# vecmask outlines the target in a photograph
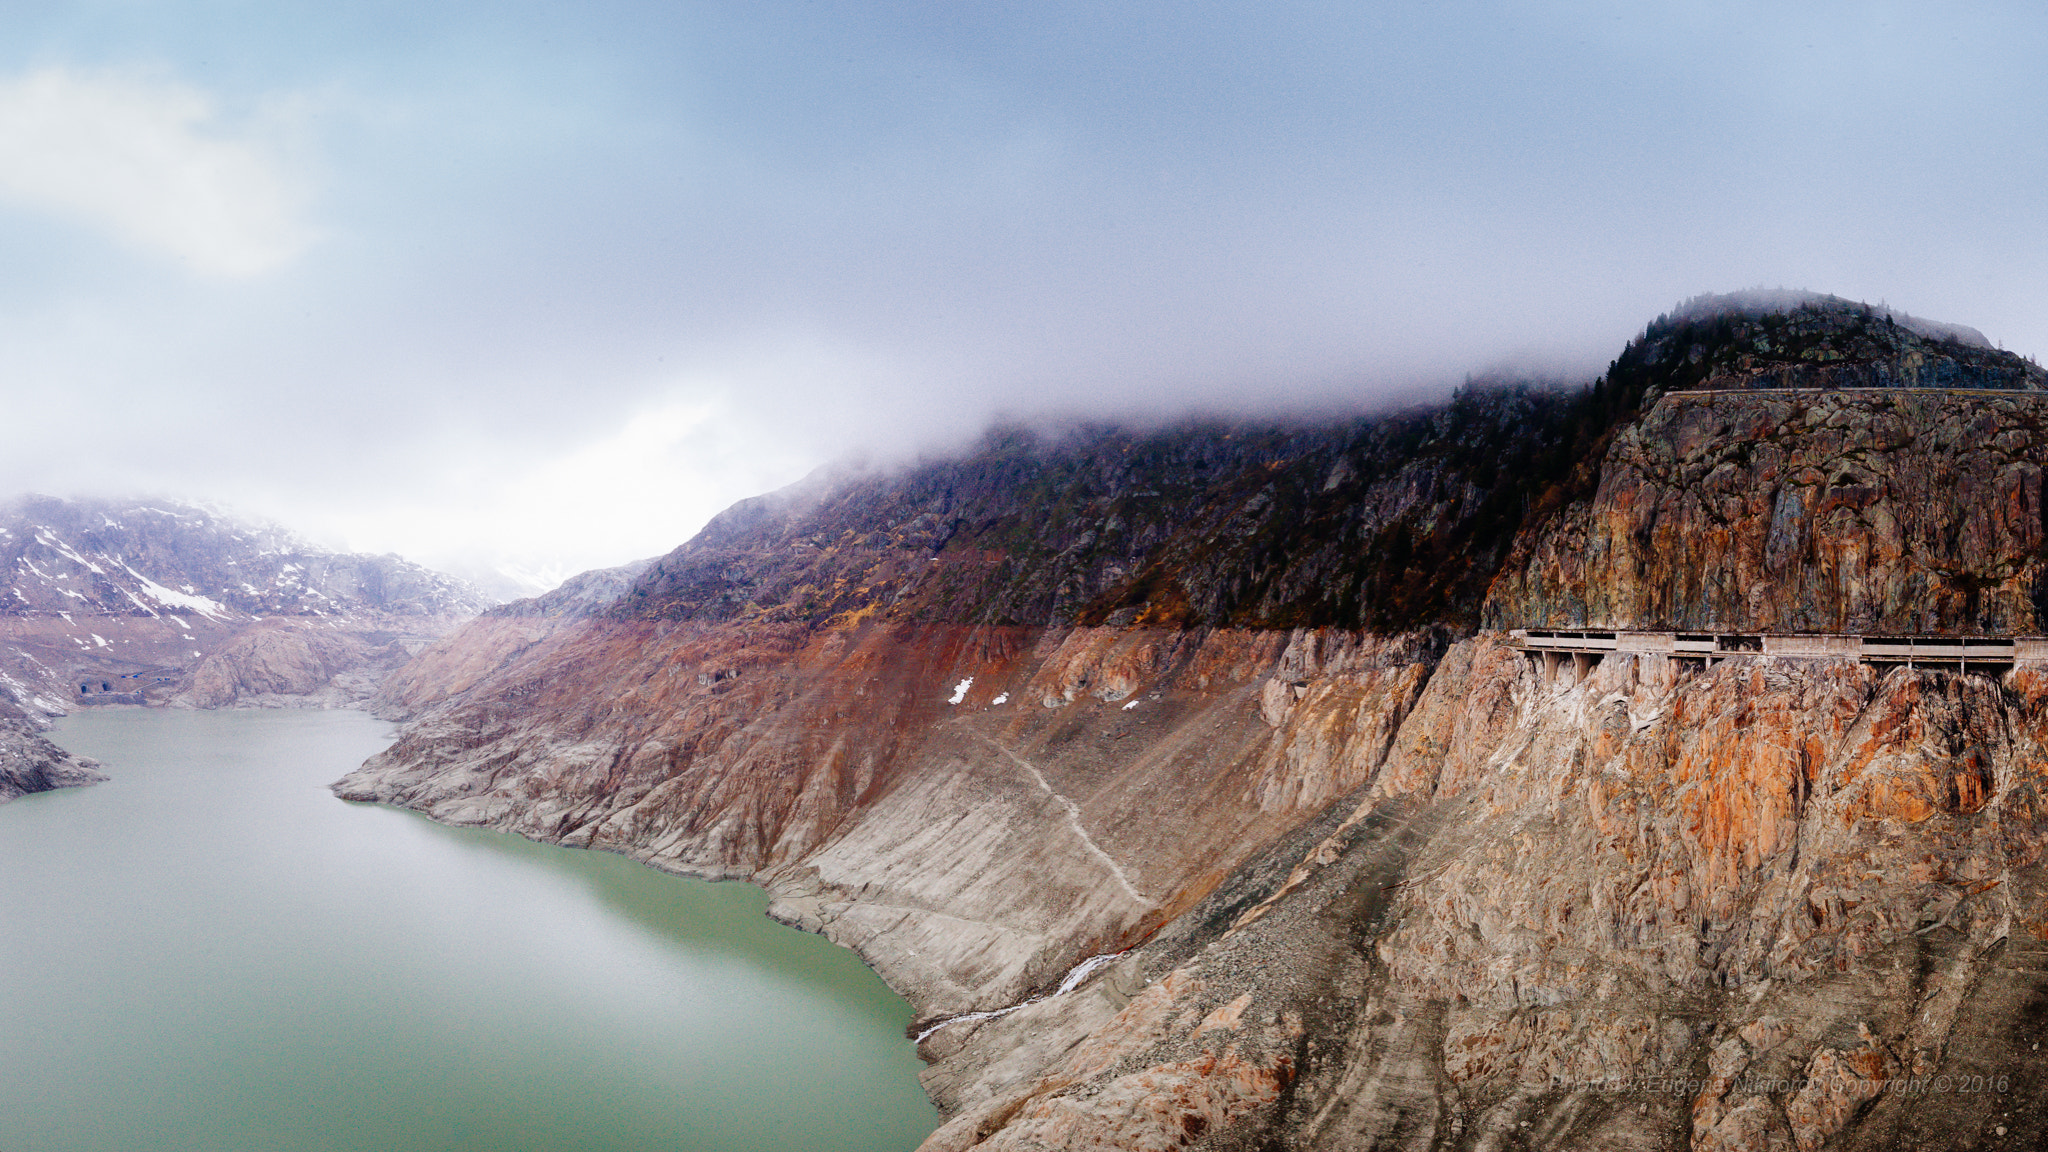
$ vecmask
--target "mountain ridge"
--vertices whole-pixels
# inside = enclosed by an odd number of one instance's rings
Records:
[[[1700,668],[1658,653],[1615,652],[1588,668],[1527,660],[1503,630],[1540,622],[1618,627],[1905,626],[2037,630],[2048,403],[2027,360],[1846,303],[1653,321],[1594,385],[1552,394],[1478,390],[1438,409],[1312,429],[1091,430],[1047,445],[1000,431],[975,455],[748,501],[643,573],[607,611],[486,616],[425,650],[379,700],[409,721],[394,746],[334,786],[340,795],[769,888],[773,915],[852,947],[917,1007],[926,1085],[946,1120],[926,1149],[1499,1147],[1736,1150],[1950,1147],[1959,1132],[2017,1148],[2048,1140],[2048,1067],[2030,1041],[2048,1009],[2039,973],[2048,950],[2048,678],[2028,664],[2001,677],[1746,654]]]
[[[59,770],[66,761],[36,735],[33,717],[98,706],[344,706],[366,701],[385,672],[408,659],[412,651],[488,606],[488,600],[461,582],[398,557],[333,553],[314,547],[273,525],[243,523],[215,509],[165,500],[70,500],[29,494],[0,504],[0,692],[25,709],[0,735],[1,755],[42,767],[19,774],[22,788],[92,782],[96,773]]]

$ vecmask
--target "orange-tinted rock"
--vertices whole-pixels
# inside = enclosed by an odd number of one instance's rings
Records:
[[[1597,491],[1547,526],[1525,566],[1504,572],[1490,593],[1486,618],[1498,627],[1586,626],[1740,632],[2035,634],[2044,628],[2035,603],[2044,585],[2042,470],[2048,463],[2048,394],[1757,391],[1734,395],[1672,394],[1616,438],[1604,461]]]
[[[1427,675],[1428,652],[1409,643],[1300,632],[1290,648],[1255,634],[1102,629],[1038,630],[868,624],[817,632],[797,626],[585,619],[551,624],[484,618],[457,641],[425,652],[391,686],[402,704],[433,698],[418,687],[430,675],[472,688],[417,718],[397,745],[337,787],[344,796],[404,804],[451,822],[491,825],[576,845],[617,850],[675,871],[760,878],[782,897],[777,913],[852,946],[933,1014],[995,1008],[1051,981],[1083,956],[1125,948],[1204,896],[1251,851],[1369,778]],[[1278,729],[1259,714],[1259,685],[1280,669],[1305,689]]]
[[[1937,1146],[1940,1131],[1978,1131],[1996,1100],[1864,1094],[1869,1070],[1936,1070],[1996,1059],[2048,1083],[2039,1051],[2021,1045],[2036,964],[2048,964],[2047,680],[1745,655],[1697,670],[1665,657],[1610,654],[1577,683],[1547,681],[1496,631],[1458,639],[1475,586],[1504,562],[1485,609],[1495,623],[1735,630],[2033,630],[2042,567],[2040,397],[1788,392],[1666,399],[1633,426],[1626,378],[1558,409],[1531,402],[1528,430],[1551,480],[1519,490],[1505,395],[1336,443],[1320,433],[1087,433],[1037,455],[997,436],[970,458],[784,492],[734,509],[602,613],[483,621],[393,679],[386,702],[416,716],[394,749],[337,785],[342,794],[769,887],[773,914],[853,947],[918,1007],[926,1083],[947,1121],[927,1147],[1779,1148]],[[1665,361],[1666,383],[1883,373],[2035,381],[2041,373],[2005,354],[1880,333],[1881,355],[1843,362],[1830,342],[1877,321],[1841,315],[1795,365],[1777,351]],[[1079,959],[1124,953],[1074,989],[1052,994]]]

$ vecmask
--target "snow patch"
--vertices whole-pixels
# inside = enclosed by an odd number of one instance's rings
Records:
[[[133,592],[124,588],[120,590],[134,603],[143,610],[153,616],[157,615],[156,610],[150,605],[144,601]]]
[[[1055,995],[1065,994],[1080,986],[1094,971],[1124,956],[1128,953],[1121,951],[1116,953],[1096,955],[1083,960],[1072,968],[1059,985]]]
[[[90,638],[95,642],[97,646],[103,648],[109,646],[109,642],[104,638],[95,633],[89,633]]]
[[[1133,700],[1123,705],[1121,710],[1129,710],[1138,706],[1140,702],[1137,700]]]
[[[4,682],[9,692],[18,702],[26,704],[49,716],[61,716],[66,714],[66,709],[60,704],[45,697],[30,687],[6,673],[0,671],[0,682]],[[34,660],[29,655],[16,648],[16,654]]]
[[[951,705],[959,705],[964,699],[973,682],[973,677],[967,677],[958,682],[955,686],[952,697],[947,702]]]
[[[1008,699],[1007,693],[1003,693],[994,698],[991,702],[992,705],[1001,705],[1006,703]]]
[[[143,592],[164,606],[186,609],[214,619],[220,619],[227,615],[228,610],[221,604],[204,596],[176,591],[159,584],[124,564],[123,566],[130,575],[140,582]]]
[[[942,1019],[934,1023],[915,1037],[915,1042],[921,1042],[942,1028],[958,1023],[1000,1018],[1036,1002],[1040,998],[1033,998],[1005,1008],[990,1011],[972,1012]]]
[[[943,1028],[954,1024],[1000,1018],[1048,998],[1047,994],[1028,998],[1015,1004],[999,1009],[966,1013],[936,1021],[915,1037],[916,1042],[920,1042]],[[1070,969],[1051,996],[1064,995],[1078,988],[1094,971],[1126,955],[1126,951],[1089,957]]]
[[[36,538],[39,543],[54,550],[86,568],[94,574],[104,574],[104,570],[97,565],[66,545],[52,533],[46,535],[48,528],[37,532]]]

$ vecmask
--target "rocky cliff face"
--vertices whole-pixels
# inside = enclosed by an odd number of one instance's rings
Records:
[[[404,639],[425,642],[488,605],[460,582],[393,556],[337,555],[308,546],[279,529],[239,523],[208,510],[167,501],[73,501],[27,496],[0,507],[0,664],[19,698],[44,712],[103,703],[178,703],[201,706],[311,698],[363,699],[374,686],[374,676],[404,656]],[[335,681],[345,671],[360,682]]]
[[[402,641],[381,630],[324,627],[306,622],[267,618],[243,628],[198,663],[179,684],[173,704],[203,708],[235,706],[307,707],[346,707],[369,700],[384,675],[411,658]]]
[[[10,700],[0,697],[0,804],[27,794],[99,782],[106,779],[94,761],[74,756],[43,737],[40,728],[29,714]]]
[[[2043,463],[2048,461],[2048,393],[1755,391],[1736,395],[1672,392],[1618,437],[1604,460],[1596,491],[1570,505],[1532,545],[1527,563],[1510,566],[1487,604],[1488,623],[1496,627],[1579,626],[1735,631],[2037,635],[2048,630],[2048,553],[2044,553]]]
[[[2048,1121],[2048,1084],[2040,1055],[2048,902],[2041,862],[2043,778],[2036,688],[1933,674],[1746,659],[1682,677],[1662,658],[1617,658],[1571,689],[1541,684],[1514,654],[1483,640],[1463,642],[1443,660],[1373,778],[1351,799],[1270,851],[1089,987],[971,1027],[931,1075],[957,1112],[928,1148],[1175,1147],[1187,1135],[1220,1147],[1877,1148],[2036,1147]]]
[[[655,563],[610,613],[619,618],[824,624],[874,619],[1029,627],[1074,624],[1281,628],[1331,626],[1394,632],[1446,624],[1468,627],[1527,510],[1560,484],[1631,402],[1606,390],[1472,389],[1439,407],[1321,426],[1191,424],[1150,433],[1091,426],[1052,432],[999,429],[968,455],[887,473],[823,474],[783,492],[743,502],[715,519],[697,538]]]
[[[1596,390],[1466,396],[1448,409],[1314,430],[1182,429],[1147,437],[1101,429],[1030,442],[1005,433],[972,456],[887,476],[841,476],[736,508],[602,609],[486,616],[427,651],[386,684],[384,707],[414,717],[395,747],[335,786],[340,794],[769,887],[776,915],[855,948],[919,1008],[927,1086],[947,1118],[928,1148],[1775,1148],[2034,1147],[2048,1140],[2047,981],[2048,681],[2029,666],[2002,679],[1752,655],[1691,672],[1661,657],[1612,656],[1579,682],[1548,682],[1490,628],[1538,622],[1833,627],[1843,620],[1985,629],[2030,621],[2042,537],[2033,401],[2023,397],[1689,396],[1627,355]],[[1894,326],[2025,381],[2025,362],[1893,321]]]

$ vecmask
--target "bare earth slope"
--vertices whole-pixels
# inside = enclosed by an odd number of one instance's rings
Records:
[[[742,506],[647,572],[614,606],[489,614],[426,651],[386,687],[383,706],[415,717],[396,746],[335,786],[340,794],[769,887],[776,915],[854,947],[919,1008],[927,1085],[948,1120],[928,1148],[2029,1148],[2048,1143],[2048,878],[2043,872],[2048,680],[2028,666],[2000,679],[1754,655],[1687,672],[1661,656],[1612,655],[1580,683],[1546,683],[1495,629],[1528,624],[2038,632],[2044,397],[1783,393],[1758,372],[1733,397],[1680,395],[1756,351],[1728,344],[1712,311],[1660,322],[1588,394],[1468,396],[1448,411],[1311,430],[1181,429],[1147,438],[1099,429],[1032,445],[998,437],[974,455],[889,476],[844,476]],[[1762,336],[1804,333],[1785,365],[1917,363],[1937,381],[2030,386],[2039,369],[1929,325],[1885,324],[1796,301]]]

